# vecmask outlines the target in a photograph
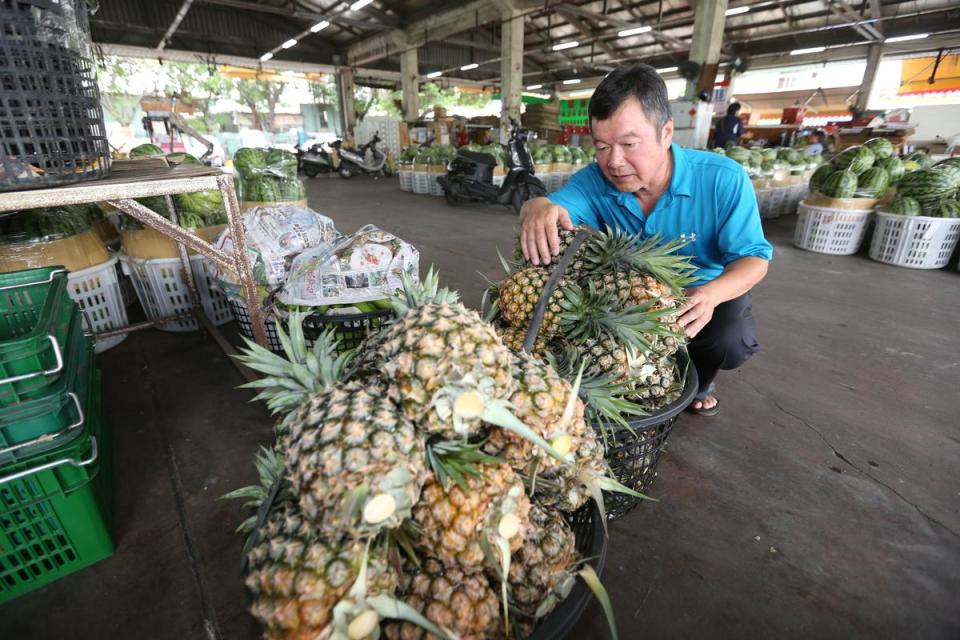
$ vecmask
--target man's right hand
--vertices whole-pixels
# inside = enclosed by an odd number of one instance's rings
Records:
[[[525,203],[521,211],[520,244],[524,257],[534,265],[549,264],[553,256],[559,255],[559,242],[558,225],[566,230],[573,230],[573,225],[566,209],[555,204],[545,197],[539,197],[530,200]]]

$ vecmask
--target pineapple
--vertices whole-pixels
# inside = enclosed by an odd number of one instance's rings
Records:
[[[581,434],[588,428],[584,420],[584,405],[569,382],[561,378],[553,368],[532,356],[522,353],[517,356],[514,371],[516,382],[516,389],[509,399],[515,416],[542,438],[550,443],[561,453],[565,455],[579,448]],[[493,427],[488,431],[488,439],[484,447],[487,453],[498,456],[514,469],[522,473],[539,473],[562,466],[570,466],[567,462],[548,456],[532,442],[511,431]]]
[[[511,353],[499,338],[491,325],[482,321],[477,313],[467,309],[446,289],[438,290],[436,276],[431,272],[420,286],[405,280],[403,297],[393,299],[399,318],[395,323],[385,328],[366,352],[391,383],[387,393],[400,405],[406,417],[425,433],[457,438],[476,433],[480,428],[480,414],[473,416],[469,408],[482,413],[485,407],[508,397],[512,388]],[[471,392],[469,406],[462,424],[453,425],[451,401],[455,404],[461,394]]]
[[[290,414],[307,400],[309,396],[329,388],[340,379],[353,358],[354,353],[347,351],[338,355],[339,342],[333,328],[322,332],[315,340],[312,348],[307,348],[303,328],[303,314],[293,312],[288,321],[289,335],[277,324],[278,336],[283,346],[286,358],[261,347],[250,340],[246,340],[247,346],[236,358],[251,369],[263,373],[266,377],[240,386],[261,390],[254,400],[264,400],[273,414],[282,417],[275,425],[276,436],[283,438],[288,432]]]
[[[508,325],[525,330],[530,326],[535,307],[551,274],[551,270],[539,267],[528,267],[512,274],[499,285],[499,306],[503,319]],[[562,311],[560,304],[562,297],[561,291],[565,283],[561,281],[550,297],[539,331],[538,336],[548,341],[559,333],[559,316]]]
[[[518,353],[523,352],[523,345],[527,331],[523,328],[506,326],[502,327],[497,327],[496,330],[505,345],[513,352]],[[539,333],[534,344],[532,354],[537,355],[544,354],[548,349],[548,343]]]
[[[522,481],[508,465],[481,465],[478,475],[466,476],[461,483],[450,483],[446,487],[434,475],[427,481],[418,504],[414,507],[413,516],[424,532],[420,543],[426,554],[437,559],[446,567],[458,567],[467,575],[478,574],[491,567],[484,553],[484,547],[506,549],[514,553],[523,543],[529,523],[530,502],[525,493]]]
[[[251,612],[264,627],[264,637],[270,640],[294,640],[321,636],[333,621],[333,610],[347,594],[365,566],[364,577],[368,589],[375,593],[392,594],[399,584],[399,578],[380,549],[366,551],[362,543],[355,541],[340,541],[322,537],[309,521],[300,514],[288,483],[283,479],[283,457],[263,448],[256,461],[261,484],[239,489],[223,497],[246,499],[245,506],[258,511],[266,506],[268,513],[261,529],[255,530],[258,517],[252,516],[243,522],[237,531],[249,535],[245,549],[246,569],[245,583],[252,596]],[[272,499],[270,506],[262,504]]]
[[[314,395],[291,419],[289,436],[285,442],[285,463],[293,491],[298,494],[303,515],[315,523],[323,534],[333,536],[374,533],[384,528],[393,528],[410,515],[427,475],[424,443],[414,427],[386,395],[385,388],[370,385],[369,381],[356,380],[338,385],[321,394]]]
[[[485,576],[478,574],[466,574],[458,567],[446,567],[438,560],[430,558],[425,561],[420,569],[408,567],[404,574],[400,593],[403,601],[421,613],[434,624],[453,633],[462,640],[483,640],[498,636],[502,632],[498,598]],[[384,629],[387,640],[420,640],[426,638],[435,639],[422,629],[408,622],[387,624]]]
[[[511,604],[528,617],[541,618],[552,610],[558,601],[568,596],[575,580],[573,571],[577,558],[574,533],[559,512],[534,505],[530,511],[531,527],[528,538],[515,556],[510,568],[509,577]]]
[[[559,244],[559,250],[557,256],[552,256],[550,261],[546,267],[551,270],[556,266],[580,230],[586,227],[579,227],[572,231],[563,229],[558,229]],[[565,275],[572,278],[578,278],[586,266],[581,246],[581,248],[565,271]],[[521,263],[526,262],[523,256],[522,250],[518,242],[514,252],[514,257],[517,262]]]
[[[259,533],[259,542],[253,546],[247,556],[249,565],[245,583],[252,595],[251,613],[264,625],[264,637],[271,640],[319,637],[332,621],[333,608],[345,597],[358,576],[363,563],[364,545],[357,542],[340,542],[321,537],[308,521],[299,514],[294,506],[285,506],[273,513],[267,520]],[[399,582],[397,574],[383,554],[373,553],[366,562],[366,580],[371,591],[388,594],[393,593]]]

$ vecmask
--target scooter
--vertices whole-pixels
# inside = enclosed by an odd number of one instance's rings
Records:
[[[298,160],[298,170],[302,172],[309,178],[313,178],[322,173],[331,173],[337,170],[339,166],[336,153],[325,143],[314,143],[304,150],[300,145],[296,145],[296,152]]]
[[[362,173],[377,177],[381,175],[386,176],[393,175],[388,163],[388,151],[380,147],[381,140],[378,133],[374,133],[373,138],[362,146],[355,150],[342,148],[342,140],[335,141],[332,145],[337,152],[340,158],[339,172],[341,177],[347,179]]]
[[[447,174],[437,178],[444,191],[448,205],[453,206],[465,201],[478,201],[511,206],[518,215],[526,200],[547,195],[546,187],[535,175],[534,165],[526,143],[535,133],[521,127],[515,120],[511,119],[511,133],[507,146],[507,174],[499,187],[493,183],[493,172],[497,162],[493,155],[460,149],[450,165]]]

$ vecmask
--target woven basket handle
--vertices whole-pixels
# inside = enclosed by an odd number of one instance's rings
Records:
[[[550,298],[575,257],[581,246],[593,232],[591,229],[582,226],[561,257],[551,274],[538,300],[527,332],[523,344],[523,352],[532,353],[535,342],[543,321]]]

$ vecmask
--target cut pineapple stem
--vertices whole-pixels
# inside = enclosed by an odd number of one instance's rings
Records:
[[[490,403],[483,414],[482,419],[486,422],[510,431],[535,444],[557,460],[566,463],[571,463],[570,456],[562,454],[515,416],[505,407],[495,403]]]
[[[483,415],[485,408],[485,403],[482,395],[476,391],[465,391],[457,396],[454,402],[453,411],[459,417],[466,420],[471,420],[479,418]]]
[[[448,630],[439,627],[426,618],[422,614],[405,603],[385,594],[368,597],[366,601],[382,618],[405,620],[422,628],[442,640],[457,640],[457,636]]]
[[[501,518],[498,524],[498,532],[500,536],[509,541],[519,533],[521,523],[519,517],[513,513],[508,513]]]
[[[372,635],[375,629],[379,625],[380,619],[380,615],[374,610],[368,609],[363,611],[350,622],[347,628],[347,634],[350,640],[363,640]]]
[[[363,520],[369,524],[379,524],[387,520],[396,512],[397,506],[396,500],[393,495],[386,493],[382,493],[375,496],[367,502],[363,510]]]

